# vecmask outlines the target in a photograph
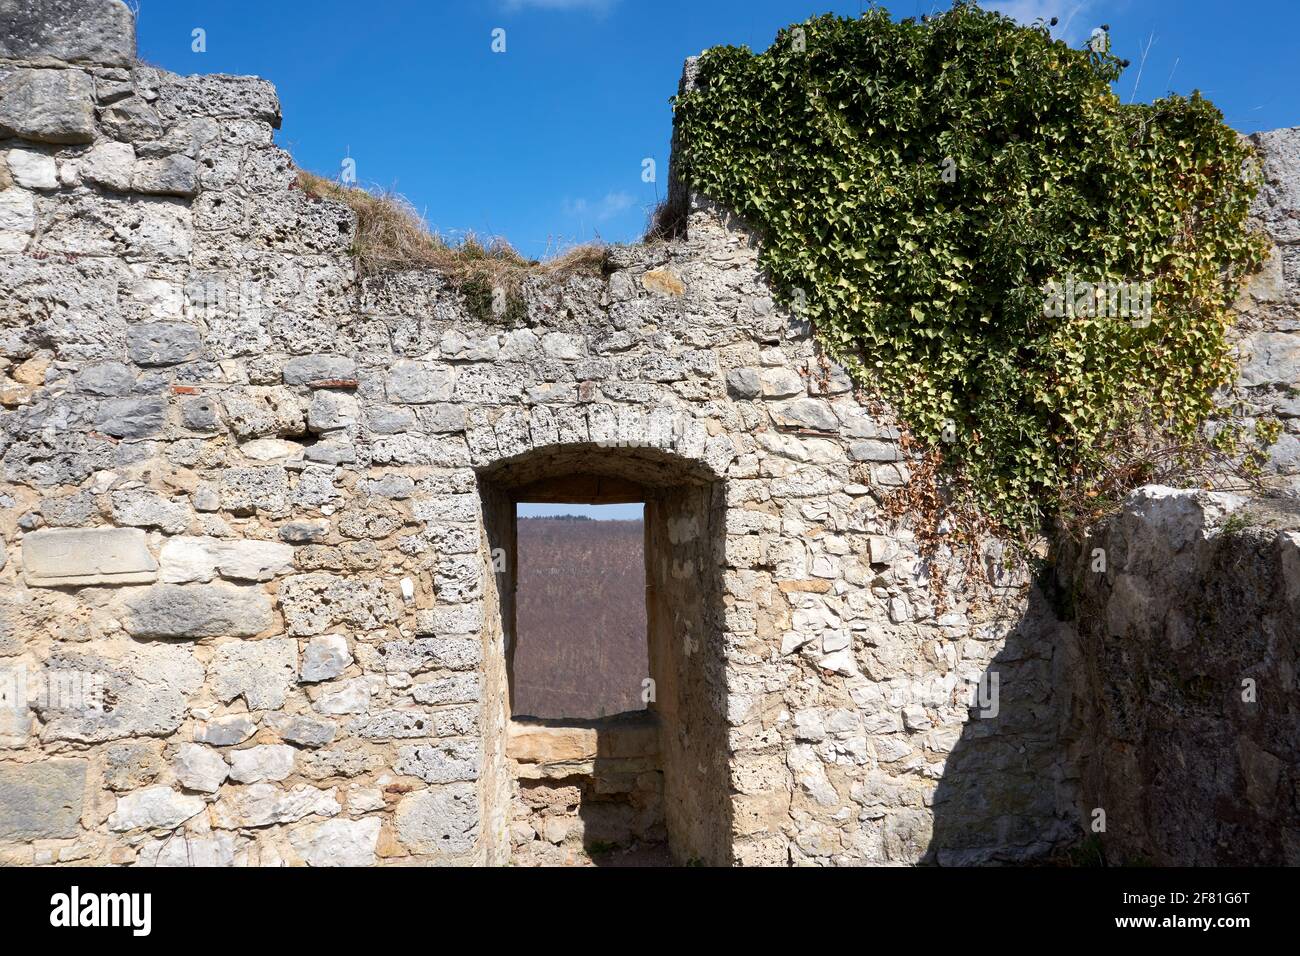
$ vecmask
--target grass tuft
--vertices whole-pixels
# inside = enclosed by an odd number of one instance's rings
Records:
[[[408,200],[394,192],[375,193],[359,187],[351,187],[306,171],[298,171],[297,187],[312,198],[340,201],[353,210],[357,219],[357,232],[352,250],[360,275],[369,276],[399,271],[429,269],[443,274],[453,286],[478,301],[490,304],[495,296],[518,304],[522,283],[531,276],[561,282],[575,275],[600,276],[604,271],[609,251],[604,244],[582,244],[545,260],[526,259],[500,237],[485,242],[471,235],[453,245],[428,229],[421,216]]]

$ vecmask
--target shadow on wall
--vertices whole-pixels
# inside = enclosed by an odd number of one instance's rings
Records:
[[[1088,822],[1103,812],[1106,829],[1095,840],[1108,863],[1209,866],[1300,865],[1300,697],[1296,694],[1300,659],[1300,542],[1300,511],[1294,501],[1253,499],[1153,487],[1140,490],[1122,516],[1060,565],[1075,606],[1082,666],[1075,673],[1077,708],[1073,729],[1080,751],[1081,807]],[[1098,549],[1106,555],[1106,571],[1095,570]]]
[[[1061,621],[1043,590],[1036,584],[1029,589],[1026,611],[1018,620],[1000,619],[983,626],[981,638],[996,639],[1006,632],[1005,643],[982,674],[968,718],[947,759],[933,798],[933,832],[922,862],[948,866],[1026,863],[1043,859],[1079,837],[1077,806],[1078,775],[1070,749],[1060,736],[1072,706],[1071,674],[1078,665],[1072,626]]]
[[[935,792],[932,838],[924,861],[946,865],[1045,861],[1077,865],[1224,866],[1300,865],[1300,571],[1300,513],[1295,504],[1149,486],[1133,494],[1121,515],[1077,545],[1063,545],[1053,574],[1030,592],[1028,609],[984,674],[985,689],[997,674],[996,716],[972,711]]]

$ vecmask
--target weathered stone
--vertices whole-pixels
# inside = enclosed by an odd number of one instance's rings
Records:
[[[182,833],[171,836],[164,840],[156,841],[141,848],[137,866],[177,867],[228,867],[236,865],[238,842],[234,835],[221,833],[198,837]]]
[[[22,537],[23,578],[30,587],[60,587],[105,584],[147,583],[155,579],[158,566],[148,550],[144,531],[135,529],[105,528],[101,529],[63,529],[29,532]]]
[[[401,748],[394,769],[399,773],[418,777],[427,783],[440,784],[477,780],[480,773],[482,756],[479,741],[471,739],[440,741],[434,744]]]
[[[186,717],[190,697],[203,683],[204,669],[187,646],[141,643],[118,640],[60,647],[47,661],[47,671],[57,673],[67,686],[84,688],[84,694],[41,702],[38,707],[45,722],[41,732],[42,740],[89,743],[114,740],[130,736],[164,736],[175,732]]]
[[[329,522],[324,520],[316,521],[297,521],[288,523],[280,528],[279,533],[281,539],[292,544],[306,544],[323,540],[329,533]]]
[[[376,848],[382,823],[378,817],[368,817],[357,820],[333,819],[316,826],[294,831],[290,840],[307,864],[314,867],[331,866],[360,867],[374,865],[376,857]]]
[[[210,748],[197,744],[181,744],[173,761],[173,772],[184,789],[208,793],[216,793],[231,771],[220,754]]]
[[[224,393],[222,401],[230,427],[241,440],[265,436],[291,436],[304,434],[306,427],[306,410],[302,401],[289,389],[279,386],[251,386],[244,389]]]
[[[370,689],[368,680],[363,677],[328,685],[322,689],[313,706],[318,713],[329,715],[359,714],[368,712],[370,704]]]
[[[160,553],[160,580],[167,583],[210,582],[217,574],[228,579],[242,581],[268,581],[279,575],[293,571],[293,547],[279,542],[227,540],[203,537],[173,537],[165,543]]]
[[[210,744],[214,746],[230,746],[239,744],[253,736],[257,729],[257,723],[245,714],[235,714],[214,718],[195,728],[194,739],[197,742]]]
[[[269,781],[280,781],[289,776],[293,771],[297,751],[292,746],[282,745],[261,745],[229,752],[230,778],[236,782],[248,784]]]
[[[108,141],[97,144],[82,157],[79,166],[81,177],[88,182],[119,192],[125,192],[130,190],[134,173],[135,161],[135,152],[131,144]]]
[[[290,509],[290,490],[288,476],[284,466],[272,465],[259,467],[239,468],[226,468],[221,475],[219,493],[222,508],[238,515],[248,515],[259,512],[275,517],[287,514]]]
[[[154,396],[115,399],[102,403],[96,417],[96,428],[109,436],[126,439],[146,438],[161,431],[165,424],[167,404],[164,398]]]
[[[761,394],[762,384],[757,370],[749,368],[738,368],[728,373],[726,381],[728,389],[732,396],[739,399],[749,399],[756,398]]]
[[[222,829],[236,829],[246,827],[260,827],[293,822],[314,815],[334,817],[342,808],[336,797],[336,789],[322,790],[308,786],[298,786],[289,791],[284,791],[270,783],[258,783],[243,787],[226,787],[220,799],[212,806],[212,826]]]
[[[133,191],[148,194],[193,197],[198,191],[198,167],[193,159],[179,154],[155,159],[140,159],[135,164],[131,183]]]
[[[94,139],[93,83],[89,75],[77,69],[17,69],[0,79],[0,135],[58,144],[88,143]]]
[[[396,602],[380,580],[358,581],[322,573],[314,573],[286,578],[281,585],[280,600],[287,628],[291,634],[306,636],[320,634],[333,626],[344,624],[363,629],[374,629],[392,621],[396,615]]]
[[[445,401],[451,398],[454,379],[450,369],[407,360],[400,360],[392,364],[387,376],[386,393],[389,401],[401,404],[420,404]]]
[[[445,856],[463,855],[474,849],[478,839],[479,823],[477,790],[475,784],[459,783],[408,794],[399,804],[393,818],[398,837],[407,848],[416,853]]]
[[[76,837],[80,832],[79,822],[82,812],[87,764],[85,760],[48,759],[33,764],[0,763],[0,843],[18,842],[39,839],[64,839]]]
[[[111,831],[124,831],[138,829],[174,829],[204,810],[206,804],[202,797],[181,794],[169,787],[160,786],[129,793],[118,798],[116,808],[109,816],[107,825]]]
[[[322,635],[313,638],[308,642],[304,650],[300,678],[301,682],[316,682],[330,680],[341,675],[352,662],[353,658],[349,650],[346,638],[341,635]]]
[[[56,189],[59,185],[55,160],[46,154],[20,149],[9,149],[4,157],[7,167],[16,184],[26,189],[49,190]]]
[[[132,361],[141,366],[162,366],[178,364],[196,359],[201,352],[202,344],[199,330],[191,325],[169,322],[153,322],[129,327],[127,334],[128,354]]]
[[[88,394],[111,397],[120,397],[128,394],[134,386],[136,376],[128,367],[118,362],[105,362],[88,366],[76,375],[77,390]]]
[[[355,362],[347,357],[331,355],[306,355],[295,357],[286,362],[283,369],[283,380],[286,385],[302,385],[322,381],[353,380],[357,379],[357,367]]]
[[[337,726],[332,722],[327,720],[295,715],[271,714],[268,721],[284,740],[306,747],[321,747],[333,741],[337,733]]]
[[[197,431],[214,431],[220,426],[220,412],[218,404],[215,399],[205,396],[184,401],[181,406],[182,422],[185,427]]]
[[[838,429],[838,420],[829,406],[823,399],[805,398],[774,405],[772,409],[773,419],[781,426],[793,428],[802,428],[819,431],[833,432]]]
[[[193,520],[193,516],[185,499],[174,500],[148,489],[131,489],[111,493],[112,518],[120,525],[145,528],[158,528],[170,534],[179,534],[188,530]]]
[[[267,639],[258,641],[238,641],[222,644],[218,649],[210,666],[211,684],[213,691],[220,700],[227,702],[242,696],[251,710],[275,709],[283,706],[288,693],[297,682],[297,642],[291,639]]]
[[[259,588],[216,585],[183,585],[159,584],[132,596],[127,603],[128,615],[124,625],[129,633],[138,637],[184,637],[253,636],[269,628],[272,622],[270,597]]]
[[[104,775],[105,785],[108,789],[119,792],[139,789],[153,782],[166,766],[162,758],[162,742],[132,740],[111,745],[104,749],[105,770]]]
[[[49,57],[68,62],[82,62],[114,66],[129,66],[135,57],[135,24],[129,8],[119,0],[0,0],[0,58],[17,59]]]

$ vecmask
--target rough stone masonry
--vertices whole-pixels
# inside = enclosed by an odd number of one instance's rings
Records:
[[[174,75],[137,62],[133,21],[119,0],[0,0],[0,862],[37,865],[370,865],[565,862],[592,839],[587,793],[625,792],[635,834],[664,836],[677,861],[749,865],[961,864],[1034,860],[1070,845],[1088,830],[1096,800],[1108,801],[1112,828],[1167,847],[1143,821],[1154,806],[1130,770],[1173,732],[1201,766],[1226,765],[1203,804],[1179,807],[1190,826],[1240,804],[1279,862],[1297,863],[1296,536],[1283,531],[1255,560],[1276,573],[1280,596],[1242,603],[1233,651],[1273,709],[1213,736],[1181,728],[1136,736],[1114,716],[1112,666],[1082,666],[1105,646],[1168,655],[1200,638],[1145,575],[1170,573],[1149,556],[1190,553],[1223,532],[1193,492],[1158,492],[1186,521],[1121,519],[1116,535],[1146,536],[1144,546],[1115,549],[1108,579],[1081,578],[1078,606],[1104,602],[1105,634],[1065,613],[986,541],[976,576],[944,554],[924,561],[905,520],[889,519],[881,502],[909,479],[909,460],[889,410],[867,405],[818,350],[805,323],[774,305],[756,266],[755,240],[724,211],[684,195],[687,237],[612,250],[606,276],[528,282],[517,321],[482,319],[442,277],[428,271],[359,279],[350,252],[353,214],[296,189],[293,161],[272,142],[281,117],[275,89],[261,78]],[[510,574],[493,559],[508,546],[511,493],[531,481],[593,473],[638,483],[658,517],[651,523],[652,666],[660,683],[659,723],[650,730],[571,732],[572,753],[519,758],[511,748],[530,736],[510,721]],[[1300,130],[1255,135],[1267,182],[1257,215],[1278,244],[1268,271],[1243,299],[1243,388],[1249,414],[1271,409],[1287,422],[1272,463],[1280,491],[1295,493],[1300,404]],[[1226,689],[1203,685],[1196,720],[1221,721]],[[1199,863],[1215,856],[1210,843],[1182,855]]]

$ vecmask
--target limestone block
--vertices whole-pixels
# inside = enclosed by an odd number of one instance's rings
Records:
[[[236,865],[236,852],[240,843],[234,834],[219,833],[200,837],[187,834],[177,834],[142,847],[136,866],[175,867],[228,867]]]
[[[275,709],[283,706],[288,693],[297,682],[297,641],[290,639],[270,639],[257,641],[236,641],[223,644],[218,648],[210,667],[212,693],[226,703],[241,695],[251,710]]]
[[[130,66],[135,56],[135,23],[128,7],[119,0],[0,0],[0,58],[23,59],[49,57],[68,62],[84,62],[115,66]]]
[[[219,493],[222,508],[238,515],[247,515],[258,511],[274,517],[286,515],[290,509],[290,492],[288,474],[284,467],[279,465],[227,468],[221,473]]]
[[[162,757],[162,743],[158,741],[142,741],[133,740],[107,746],[104,751],[105,766],[104,773],[105,785],[108,789],[119,792],[140,789],[153,782],[165,767]]]
[[[399,360],[393,364],[388,373],[386,387],[388,401],[399,404],[423,404],[446,401],[452,398],[454,378],[452,369],[444,366],[435,366],[409,360]]]
[[[474,738],[444,740],[426,745],[401,747],[394,768],[398,773],[418,777],[427,783],[442,784],[477,780],[480,774],[482,755],[481,742]]]
[[[128,354],[132,361],[141,366],[161,366],[177,364],[193,360],[199,356],[202,346],[199,329],[186,324],[169,322],[152,322],[129,327],[127,337]]]
[[[230,746],[239,744],[253,736],[257,729],[257,723],[245,714],[234,714],[215,718],[195,728],[194,735],[195,742],[206,743],[216,746]]]
[[[244,827],[259,827],[293,822],[315,814],[332,818],[343,809],[336,797],[337,789],[322,790],[304,785],[285,791],[269,783],[257,783],[244,787],[227,787],[218,801],[212,808],[212,824],[219,829],[236,829]]]
[[[87,760],[46,759],[38,763],[26,764],[0,763],[0,843],[19,842],[37,839],[63,839],[79,836],[79,820],[82,814]]]
[[[293,571],[293,546],[279,542],[227,540],[208,537],[179,537],[168,538],[160,553],[160,581],[168,583],[210,582],[217,574],[228,579],[243,581],[268,581],[279,575]]]
[[[333,819],[321,824],[294,831],[289,839],[308,866],[346,866],[350,867],[371,866],[376,862],[376,848],[382,823],[379,817],[368,817],[357,820]]]
[[[286,578],[281,584],[280,599],[287,628],[291,634],[306,636],[320,634],[335,625],[345,624],[364,629],[373,629],[394,621],[397,611],[396,600],[381,580],[356,580],[324,573],[314,573]]]
[[[286,741],[306,747],[320,747],[333,741],[337,733],[337,727],[330,720],[297,715],[271,714],[268,718],[268,722],[280,735]]]
[[[282,780],[289,776],[293,771],[297,751],[294,747],[282,744],[254,746],[246,749],[229,752],[230,778],[234,781],[247,784]]]
[[[479,821],[477,787],[469,783],[459,783],[428,789],[409,794],[402,799],[394,815],[394,822],[399,840],[414,853],[453,856],[467,853],[475,847],[478,839]]]
[[[26,533],[22,540],[24,579],[30,587],[61,587],[103,584],[149,583],[155,580],[158,566],[148,550],[144,531],[130,528],[104,528],[100,529],[50,529]]]
[[[60,648],[47,660],[47,672],[57,673],[71,686],[84,686],[87,700],[47,700],[38,707],[45,723],[40,735],[43,741],[63,740],[85,743],[107,741],[137,735],[163,736],[177,731],[187,714],[189,698],[203,683],[204,669],[187,646],[118,640]]]
[[[193,515],[186,499],[173,500],[148,489],[130,489],[111,493],[111,501],[113,520],[120,525],[144,528],[158,528],[170,534],[178,534],[188,530],[193,520]]]
[[[317,712],[329,715],[356,714],[366,713],[370,706],[370,687],[367,678],[363,677],[328,685],[315,700],[314,707]]]
[[[17,69],[0,79],[0,136],[17,136],[28,140],[58,144],[90,143],[94,138],[93,84],[89,74],[75,69]]]
[[[79,168],[82,178],[91,183],[119,192],[125,192],[130,189],[134,172],[135,160],[135,150],[130,144],[110,141],[98,143],[82,157]]]
[[[136,637],[188,637],[253,636],[270,627],[272,622],[271,602],[269,596],[259,588],[216,585],[183,585],[159,584],[133,595],[127,602],[126,631]]]
[[[25,238],[19,245],[19,237],[26,237],[34,232],[36,224],[35,199],[32,193],[14,187],[0,191],[0,242],[6,242],[3,251],[19,251],[25,246]],[[2,237],[12,233],[12,239],[6,240]]]
[[[250,386],[243,389],[224,392],[222,398],[228,422],[238,437],[243,440],[265,436],[291,436],[304,434],[306,427],[306,407],[300,398],[291,390],[282,386]]]
[[[304,683],[330,680],[341,675],[352,662],[353,658],[349,650],[346,638],[342,635],[333,634],[318,636],[309,641],[304,650],[300,678]]]
[[[286,385],[303,385],[318,381],[356,380],[357,376],[357,365],[352,359],[342,356],[319,354],[293,357],[283,366],[283,380]]]
[[[827,402],[821,399],[805,398],[777,404],[772,409],[772,417],[780,426],[832,432],[838,429],[838,420]]]
[[[193,197],[198,191],[197,165],[193,159],[179,154],[155,159],[140,159],[135,165],[132,180],[132,191],[147,194]]]
[[[101,404],[96,417],[96,429],[110,436],[125,439],[142,438],[157,434],[164,427],[166,415],[166,399],[155,396],[115,398]]]
[[[115,831],[125,831],[144,828],[151,829],[174,829],[204,810],[206,803],[202,797],[182,794],[167,786],[157,786],[130,793],[118,798],[116,807],[107,820],[109,829]]]
[[[23,149],[9,149],[5,155],[5,162],[16,184],[27,189],[50,190],[58,188],[57,166],[53,157],[45,154]]]
[[[231,772],[226,762],[218,752],[208,747],[197,744],[190,743],[181,745],[173,761],[173,772],[184,789],[208,793],[216,793]]]

